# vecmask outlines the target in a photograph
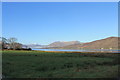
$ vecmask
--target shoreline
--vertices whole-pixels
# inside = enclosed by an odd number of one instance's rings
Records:
[[[120,52],[108,52],[110,51],[106,52],[108,51],[100,52],[101,51],[93,52],[84,52],[72,51],[48,51],[36,50],[0,50],[0,52],[5,51],[29,51],[42,52],[47,52],[60,53],[93,53],[91,54],[96,53],[96,54],[99,53],[105,53],[103,54],[107,53],[105,54],[110,53],[115,54],[119,54]]]

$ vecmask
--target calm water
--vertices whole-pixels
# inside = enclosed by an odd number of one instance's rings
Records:
[[[97,51],[104,52],[111,52],[120,53],[120,50],[111,50],[105,49],[99,50],[101,49],[96,49],[92,50],[94,49],[88,50],[74,50],[62,49],[31,49],[34,50],[47,51],[66,51],[71,52],[75,51],[76,52],[99,52]]]

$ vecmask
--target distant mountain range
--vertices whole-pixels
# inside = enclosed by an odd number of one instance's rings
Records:
[[[62,47],[70,45],[80,44],[80,42],[78,41],[67,41],[69,42],[61,41],[57,41],[55,42],[54,42],[48,45],[44,45],[34,44],[23,45],[24,47],[28,46],[26,47],[33,48],[51,48]]]
[[[82,43],[78,41],[66,41],[68,42],[60,41],[54,42],[48,45],[41,45],[35,44],[27,45],[28,47],[33,48],[45,48],[50,49],[48,48],[53,49],[118,49],[120,47],[119,43],[120,45],[120,37],[108,37],[108,38],[97,40],[91,42],[83,43]]]
[[[27,44],[22,46],[24,47],[27,48],[25,47],[30,48],[40,48],[49,47],[47,45],[43,45],[35,44]]]
[[[50,44],[49,43],[49,47],[62,47],[70,45],[80,44],[80,42],[78,41],[67,41],[69,42],[61,41],[56,41],[58,42],[54,42]]]
[[[103,39],[90,42],[79,44],[75,44],[62,47],[58,47],[60,48],[56,47],[58,49],[116,49],[120,48],[120,37],[110,37],[108,38]]]

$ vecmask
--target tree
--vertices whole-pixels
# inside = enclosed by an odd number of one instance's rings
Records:
[[[9,45],[10,49],[16,49],[17,38],[12,37],[8,39],[9,44],[10,46]]]
[[[6,38],[2,37],[0,37],[0,40],[2,49],[8,48],[7,47],[6,45],[8,40]]]
[[[0,37],[0,49],[4,49],[2,50],[10,48],[11,49],[21,49],[22,48],[22,44],[17,42],[17,38],[12,37],[8,39],[3,37]]]
[[[22,48],[22,44],[18,43],[15,43],[15,49],[18,49]]]

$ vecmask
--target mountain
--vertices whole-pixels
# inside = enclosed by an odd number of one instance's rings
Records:
[[[60,49],[111,49],[109,48],[114,49],[118,49],[119,48],[120,50],[120,37],[108,37],[108,38],[97,40],[90,42],[85,43],[81,43],[78,41],[65,41],[67,42],[63,41],[60,41],[54,42],[48,45],[44,45],[34,44],[23,45],[24,47],[28,46],[26,47],[33,48],[45,48]]]
[[[54,42],[48,45],[43,45],[35,44],[31,44],[23,45],[24,48],[27,48],[25,47],[30,48],[54,48],[52,47],[56,48],[57,47],[61,47],[75,44],[80,44],[80,42],[78,41],[67,41],[69,42],[61,41],[56,41],[58,42]]]
[[[111,49],[116,49],[120,48],[120,45],[117,44],[120,44],[120,37],[109,37],[104,39],[98,40],[97,40],[90,42],[79,44],[75,44],[62,47],[59,47],[59,49],[102,49],[100,48],[104,49],[108,49],[113,48]],[[119,47],[118,48],[118,46],[119,46]]]
[[[80,44],[80,42],[78,41],[67,41],[69,42],[61,41],[56,41],[58,42],[54,42],[48,45],[50,47],[62,47],[70,45]]]
[[[33,44],[26,44],[28,45],[23,45],[23,47],[24,47],[27,48],[25,47],[30,48],[39,48],[48,47],[45,45]]]

